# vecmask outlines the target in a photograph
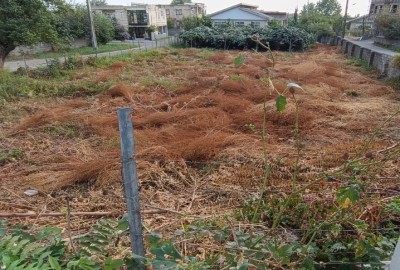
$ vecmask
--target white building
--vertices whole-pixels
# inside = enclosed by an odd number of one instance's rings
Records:
[[[227,8],[211,14],[207,16],[209,16],[213,22],[213,26],[220,26],[228,24],[226,23],[231,23],[235,26],[253,25],[257,27],[265,27],[268,23],[270,21],[274,20],[274,18],[265,14],[258,10],[258,6],[254,5],[246,4],[241,3]]]
[[[139,38],[143,38],[149,34],[149,28],[154,26],[156,30],[153,34],[157,35],[162,34],[167,34],[167,20],[165,8],[156,5],[152,5],[132,3],[131,6],[114,5],[102,6],[95,6],[91,8],[95,12],[100,12],[110,17],[115,18],[120,25],[124,26],[127,31],[133,36]]]
[[[206,8],[205,4],[201,3],[183,3],[185,4],[169,5],[158,5],[161,7],[165,9],[167,18],[171,20],[174,24],[175,28],[180,28],[183,18],[190,17],[201,17],[206,15]]]

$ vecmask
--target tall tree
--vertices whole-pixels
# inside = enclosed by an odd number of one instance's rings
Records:
[[[342,18],[340,14],[341,10],[341,7],[337,0],[320,0],[317,4],[311,3],[304,5],[300,15],[299,22],[299,26],[309,32],[314,34],[318,40],[324,36],[330,36],[336,34],[340,31],[340,26]]]
[[[64,3],[63,0],[0,0],[0,69],[3,68],[6,56],[19,45],[33,45],[41,41],[55,43],[58,38],[57,32],[51,18],[51,10],[54,11],[62,7]]]
[[[321,0],[316,4],[316,8],[319,13],[325,16],[327,16],[331,17],[340,15],[342,8],[338,1],[336,0]]]
[[[192,1],[190,0],[172,0],[171,3],[171,5],[174,5],[188,3],[192,3]]]
[[[108,5],[107,0],[91,0],[91,4],[94,6],[106,6]]]

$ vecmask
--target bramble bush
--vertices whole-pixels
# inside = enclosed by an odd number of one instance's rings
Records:
[[[239,27],[230,26],[224,27],[216,27],[212,28],[204,26],[201,26],[181,33],[180,37],[185,46],[192,47],[207,47],[219,49],[235,49],[256,48],[257,44],[252,41],[250,37],[254,35],[258,36],[261,42],[265,43],[269,43],[272,50],[297,51],[305,51],[315,41],[313,36],[304,30],[293,26],[279,26],[267,28],[259,28],[251,26]]]
[[[384,38],[398,40],[400,39],[400,30],[399,32],[400,26],[400,17],[394,14],[380,14],[380,15],[376,17],[375,21],[378,31],[386,37]]]

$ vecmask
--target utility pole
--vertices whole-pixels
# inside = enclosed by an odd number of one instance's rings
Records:
[[[90,25],[91,37],[92,42],[92,46],[96,51],[97,49],[97,41],[95,31],[93,19],[93,15],[91,9],[91,5],[90,0],[86,0],[87,4],[88,13]]]
[[[343,21],[342,36],[341,34],[342,38],[344,38],[345,34],[346,26],[347,17],[348,9],[349,0],[346,0],[346,4],[344,17]]]

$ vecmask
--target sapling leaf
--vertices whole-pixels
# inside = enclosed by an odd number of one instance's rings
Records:
[[[161,239],[162,239],[162,235],[160,233],[152,232],[151,234],[146,237],[146,239],[150,247],[152,247],[157,246]]]
[[[127,213],[126,212],[118,223],[118,229],[124,231],[128,229],[129,227],[129,225]]]
[[[48,259],[50,264],[52,268],[56,270],[60,270],[62,269],[59,263],[56,258],[55,258],[51,256],[50,255]]]
[[[341,207],[344,208],[348,208],[354,203],[359,200],[359,191],[353,186],[349,186],[347,187],[343,187],[339,188],[339,190],[337,194],[337,200]]]
[[[234,60],[235,67],[237,67],[241,66],[244,62],[246,58],[246,55],[241,55],[237,57]]]
[[[286,100],[286,96],[282,95],[279,95],[276,100],[276,107],[278,112],[283,112],[285,110],[287,102]]]
[[[303,264],[303,269],[310,270],[315,270],[313,258],[311,256],[307,256],[304,261]]]

